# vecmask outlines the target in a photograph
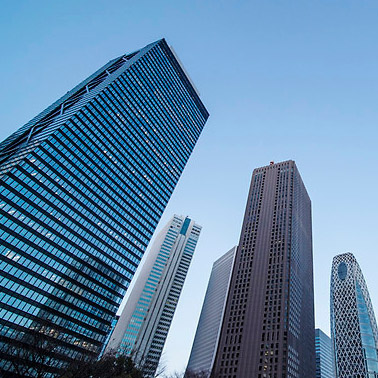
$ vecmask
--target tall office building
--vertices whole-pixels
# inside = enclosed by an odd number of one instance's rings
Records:
[[[313,268],[312,247],[311,202],[294,161],[287,161],[255,169],[253,173],[239,244],[236,255],[221,333],[213,371],[215,376],[221,378],[268,377],[272,378],[311,377],[315,376]]]
[[[315,329],[315,342],[316,364],[316,378],[335,378],[333,353],[331,340],[323,331],[319,329]]]
[[[374,378],[378,378],[378,331],[375,317],[367,286],[358,263],[352,253],[345,253],[334,257],[332,265],[331,280],[331,295],[330,299],[331,309],[331,335],[334,354],[336,374],[336,378],[346,378],[353,377]]]
[[[71,360],[83,355],[95,358],[102,349],[116,312],[165,207],[191,153],[208,117],[207,111],[181,65],[164,40],[160,40],[139,50],[112,60],[0,144],[0,208],[1,212],[0,279],[1,284],[0,333],[2,342],[0,370],[12,370],[8,352],[10,344],[27,348],[31,337],[43,335],[57,346],[48,361],[52,373]]]
[[[237,247],[235,246],[220,258],[214,262],[211,273],[200,316],[192,348],[187,367],[187,373],[200,374],[203,376],[210,376],[212,366],[214,359],[222,321],[231,275],[235,255]]]
[[[121,354],[131,355],[149,377],[154,375],[156,371],[171,323],[189,267],[200,233],[201,227],[189,218],[175,215],[157,236],[133,287],[110,341],[106,352],[115,351]]]

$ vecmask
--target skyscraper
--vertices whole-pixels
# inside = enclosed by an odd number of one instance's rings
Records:
[[[0,332],[2,339],[0,370],[12,369],[9,359],[9,346],[16,343],[20,348],[29,346],[30,337],[43,335],[57,346],[49,362],[52,372],[57,371],[69,361],[80,356],[96,357],[102,349],[116,312],[165,207],[205,124],[208,114],[191,82],[165,40],[160,40],[139,50],[112,60],[93,74],[0,144],[0,209],[1,213],[0,278],[1,285]]]
[[[334,257],[332,265],[331,280],[331,295],[330,299],[331,309],[331,335],[334,354],[336,373],[336,378],[362,377],[365,378],[374,378],[378,377],[378,331],[375,317],[367,286],[364,279],[362,272],[357,261],[352,253],[345,253]]]
[[[226,299],[230,281],[234,259],[237,247],[235,246],[220,258],[214,262],[211,273],[200,316],[190,356],[187,367],[187,372],[209,376],[210,374],[215,355],[221,327]]]
[[[311,202],[294,161],[286,161],[256,169],[253,173],[239,244],[236,255],[226,307],[213,372],[218,378],[313,377],[315,373],[313,281]]]
[[[316,364],[316,378],[335,378],[333,353],[331,340],[323,331],[319,329],[315,329],[315,342]]]
[[[142,366],[145,373],[151,376],[155,374],[179,298],[200,233],[201,227],[189,218],[175,215],[157,236],[155,241],[138,276],[121,316],[114,331],[106,351],[117,351],[128,355],[132,355],[136,362]]]

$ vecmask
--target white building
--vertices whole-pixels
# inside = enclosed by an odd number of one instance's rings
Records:
[[[190,263],[202,228],[187,217],[174,215],[173,217],[157,236],[133,287],[124,309],[110,339],[105,352],[116,351],[120,354],[124,353],[132,356],[148,375],[153,376],[157,368],[165,342]]]

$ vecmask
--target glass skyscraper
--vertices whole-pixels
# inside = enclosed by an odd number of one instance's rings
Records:
[[[219,337],[230,280],[234,260],[237,247],[235,246],[220,258],[214,262],[211,273],[198,324],[196,333],[187,367],[187,375],[194,374],[200,374],[203,378],[210,375]]]
[[[334,354],[336,373],[336,378],[348,378],[352,377],[369,378],[378,378],[378,330],[373,308],[366,283],[361,270],[357,261],[352,253],[345,253],[334,257],[332,265],[331,280],[331,335]]]
[[[213,370],[213,374],[218,378],[306,378],[315,376],[314,309],[312,241],[311,202],[294,161],[291,160],[255,169],[253,172],[238,249],[236,255],[222,327]]]
[[[26,352],[32,340],[43,336],[44,344],[51,343],[54,347],[47,362],[51,373],[57,372],[73,359],[83,356],[95,358],[100,352],[106,339],[117,310],[165,207],[208,118],[208,114],[189,78],[165,40],[160,40],[139,50],[112,60],[29,122],[0,144],[0,209],[1,213],[0,278],[1,297],[0,312],[0,371],[15,369],[10,360],[12,345]]]
[[[189,267],[202,228],[189,218],[175,215],[157,236],[132,289],[129,297],[109,343],[106,352],[116,351],[121,354],[131,355],[137,364],[141,366],[146,375],[153,377],[157,368],[169,329]]]
[[[315,343],[316,365],[316,378],[335,378],[332,345],[331,340],[323,331],[319,329],[315,329]]]

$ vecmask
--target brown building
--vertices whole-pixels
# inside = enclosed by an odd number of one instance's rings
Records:
[[[295,378],[310,378],[315,376],[314,319],[313,270],[312,243],[311,203],[294,161],[288,161],[255,169],[253,173],[240,239],[233,270],[218,347],[212,374],[218,378]]]

